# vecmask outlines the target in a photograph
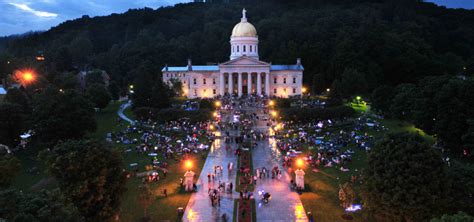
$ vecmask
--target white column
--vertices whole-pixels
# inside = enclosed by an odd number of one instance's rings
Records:
[[[222,97],[225,93],[225,82],[224,73],[220,73],[219,76],[219,93]]]
[[[238,73],[238,97],[241,97],[242,95],[242,73]]]
[[[268,96],[270,96],[270,77],[269,73],[265,73],[265,94]]]
[[[233,79],[232,77],[233,73],[228,73],[228,92],[231,96],[233,93]]]
[[[248,84],[248,89],[247,91],[248,95],[251,95],[252,91],[252,76],[250,72],[248,74],[247,86]]]
[[[261,82],[261,73],[257,73],[257,95],[260,96],[261,94],[261,87],[262,89]]]

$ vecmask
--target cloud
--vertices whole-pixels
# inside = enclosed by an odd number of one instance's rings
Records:
[[[26,4],[12,3],[7,3],[14,6],[17,8],[22,10],[33,14],[39,17],[48,18],[54,18],[58,16],[59,15],[54,13],[43,11],[41,11],[33,9]]]

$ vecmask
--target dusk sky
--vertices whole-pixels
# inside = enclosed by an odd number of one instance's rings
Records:
[[[156,9],[161,6],[173,5],[182,2],[188,2],[192,0],[0,0],[0,36],[23,33],[28,31],[47,30],[53,26],[57,25],[64,21],[80,17],[83,15],[95,16],[106,15],[113,13],[121,13],[126,11],[131,8],[139,8],[148,7]],[[438,4],[453,8],[459,8],[474,9],[474,0],[428,0]]]

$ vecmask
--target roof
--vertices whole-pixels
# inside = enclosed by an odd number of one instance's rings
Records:
[[[295,70],[299,70],[303,71],[305,68],[301,65],[271,65],[270,67],[270,71],[276,71]],[[192,71],[219,71],[219,66],[215,65],[205,66],[207,65],[193,65],[192,67]],[[186,66],[181,66],[179,67],[168,67],[168,70],[164,70],[166,69],[166,67],[162,69],[162,71],[177,72],[184,72],[188,71],[188,67]]]
[[[192,68],[193,71],[219,71],[219,67],[216,65],[212,65],[208,66],[204,65],[193,65]],[[180,67],[168,67],[168,70],[166,70],[166,67],[162,69],[162,71],[181,72],[188,71],[188,67],[186,66],[182,66]]]
[[[270,70],[271,71],[277,71],[294,70],[304,70],[304,67],[301,65],[271,65]]]

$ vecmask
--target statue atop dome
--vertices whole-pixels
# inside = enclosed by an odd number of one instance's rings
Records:
[[[245,8],[242,10],[242,15],[241,22],[247,22],[246,13],[247,12]]]

